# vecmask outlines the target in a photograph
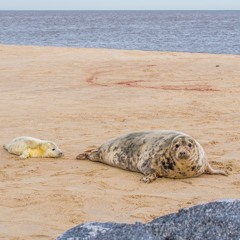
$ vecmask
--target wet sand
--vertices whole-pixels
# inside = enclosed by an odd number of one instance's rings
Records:
[[[18,136],[30,136],[55,141],[66,155],[60,159],[46,159],[34,158],[21,161],[18,156],[11,155],[1,147],[0,152],[0,238],[13,240],[25,239],[54,239],[66,230],[79,224],[90,221],[109,221],[133,223],[137,221],[146,222],[163,215],[177,211],[182,208],[219,199],[240,198],[240,132],[239,128],[240,110],[240,55],[219,55],[184,53],[171,53],[117,50],[10,46],[0,45],[0,119],[1,145]],[[196,178],[175,180],[171,179],[159,179],[149,185],[139,181],[141,174],[126,171],[98,163],[74,160],[77,155],[91,146],[97,146],[110,138],[134,131],[151,130],[156,129],[172,129],[185,132],[198,140],[203,146],[213,167],[227,169],[230,173],[229,177],[205,175]]]

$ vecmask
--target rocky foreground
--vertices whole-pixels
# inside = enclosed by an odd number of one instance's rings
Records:
[[[195,206],[188,209],[182,209],[177,213],[167,215],[156,219],[146,224],[138,223],[133,224],[105,223],[92,222],[79,225],[65,232],[62,236],[58,237],[58,240],[88,240],[92,239],[99,240],[111,240],[115,239],[120,240],[175,240],[192,239],[196,240],[204,239],[239,240],[240,238],[240,200],[223,200],[209,203]]]

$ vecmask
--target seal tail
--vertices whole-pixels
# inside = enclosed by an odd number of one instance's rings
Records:
[[[91,149],[87,150],[80,154],[76,156],[76,159],[79,160],[86,160],[97,161],[99,160],[98,149],[99,148],[93,148],[95,149]]]

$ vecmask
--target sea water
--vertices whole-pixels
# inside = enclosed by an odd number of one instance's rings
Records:
[[[127,49],[132,50],[165,51],[190,52],[220,53],[227,54],[240,54],[240,11],[0,11],[0,44],[28,45],[45,46],[60,46],[69,47],[92,48]]]

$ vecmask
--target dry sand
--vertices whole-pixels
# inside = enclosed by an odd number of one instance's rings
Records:
[[[239,128],[240,114],[240,56],[181,53],[172,53],[92,49],[55,48],[47,47],[24,47],[0,45],[0,118],[1,146],[15,137],[25,135],[54,141],[66,152],[62,159],[34,159],[20,160],[18,156],[11,155],[1,148],[0,153],[0,239],[54,239],[66,230],[78,224],[90,221],[111,221],[132,223],[136,221],[147,222],[156,217],[177,211],[181,208],[225,198],[240,198],[240,132]],[[203,175],[197,178],[179,180],[167,179],[159,179],[149,185],[139,181],[141,174],[126,171],[98,163],[75,160],[76,155],[93,145],[97,146],[110,138],[129,132],[154,129],[171,129],[183,131],[193,136],[202,144],[213,166],[228,169],[230,173],[229,177],[208,175]]]

